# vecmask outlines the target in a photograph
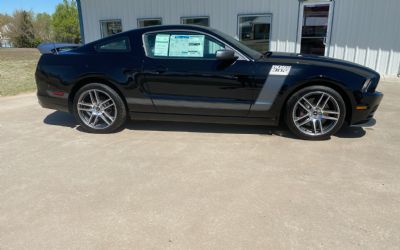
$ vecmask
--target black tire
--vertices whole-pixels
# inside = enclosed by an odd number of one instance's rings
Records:
[[[110,133],[115,132],[121,128],[125,124],[127,117],[127,109],[120,95],[113,89],[105,84],[97,83],[91,83],[84,86],[78,90],[74,97],[73,104],[73,113],[76,119],[79,123],[82,130],[91,133]],[[78,104],[84,102],[90,104],[89,101],[93,97],[93,93],[98,94],[94,99],[99,99],[99,101],[93,101],[97,104],[94,106],[99,109],[95,115],[93,115],[95,111],[82,111],[82,108],[86,108],[92,110],[96,108],[80,104]],[[90,123],[91,116],[96,117],[92,119],[98,118],[98,120],[94,121],[94,125]],[[109,103],[101,104],[106,101],[109,100]],[[110,106],[107,110],[102,110],[108,106]],[[114,117],[114,120],[110,119]],[[89,125],[87,124],[89,119]]]
[[[325,140],[329,138],[340,130],[344,123],[346,115],[346,105],[341,95],[333,89],[329,87],[316,85],[303,88],[292,95],[288,100],[286,105],[284,117],[285,117],[285,122],[289,129],[298,137],[305,140]],[[333,113],[332,112],[324,109],[329,109],[330,108],[339,111],[334,114],[326,114],[325,112]],[[317,105],[319,100],[318,93],[323,98],[319,105]],[[324,108],[321,108],[327,98],[328,100]],[[303,97],[310,98],[309,102],[303,99]],[[304,120],[299,121],[300,117],[305,117]],[[304,125],[300,126],[304,121]],[[297,113],[302,111],[302,114]],[[323,119],[328,117],[330,119]],[[326,128],[323,127],[327,124]]]

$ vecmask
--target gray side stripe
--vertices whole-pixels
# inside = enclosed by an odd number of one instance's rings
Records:
[[[232,102],[232,103],[217,102],[195,101],[176,100],[162,99],[153,99],[155,105],[159,107],[171,107],[192,108],[199,108],[220,110],[244,110],[248,111],[251,104],[247,103],[236,103]]]
[[[269,75],[266,80],[262,89],[261,90],[257,99],[251,108],[251,111],[267,111],[270,109],[276,98],[285,81],[287,76],[281,75]]]
[[[137,98],[129,97],[127,98],[126,99],[127,103],[131,105],[145,105],[152,106],[153,104],[150,98]]]

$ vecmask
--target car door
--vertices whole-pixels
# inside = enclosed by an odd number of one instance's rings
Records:
[[[234,61],[222,61],[216,59],[216,52],[227,47],[224,43],[206,34],[195,32],[173,31],[148,33],[144,35],[144,39],[146,54],[143,64],[144,84],[145,91],[152,99],[156,108],[159,113],[223,116],[247,116],[251,105],[254,100],[254,94],[251,62],[242,56]]]

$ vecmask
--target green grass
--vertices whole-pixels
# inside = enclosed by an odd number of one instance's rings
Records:
[[[0,96],[7,96],[14,95],[22,93],[32,92],[36,90],[36,88],[34,76],[36,67],[40,54],[37,49],[32,49],[0,48]]]

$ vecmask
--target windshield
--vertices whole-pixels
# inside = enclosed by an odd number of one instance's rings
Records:
[[[215,29],[212,29],[213,32],[220,36],[228,42],[255,60],[260,58],[262,55],[261,53],[248,47],[239,41],[228,35],[222,32]]]

